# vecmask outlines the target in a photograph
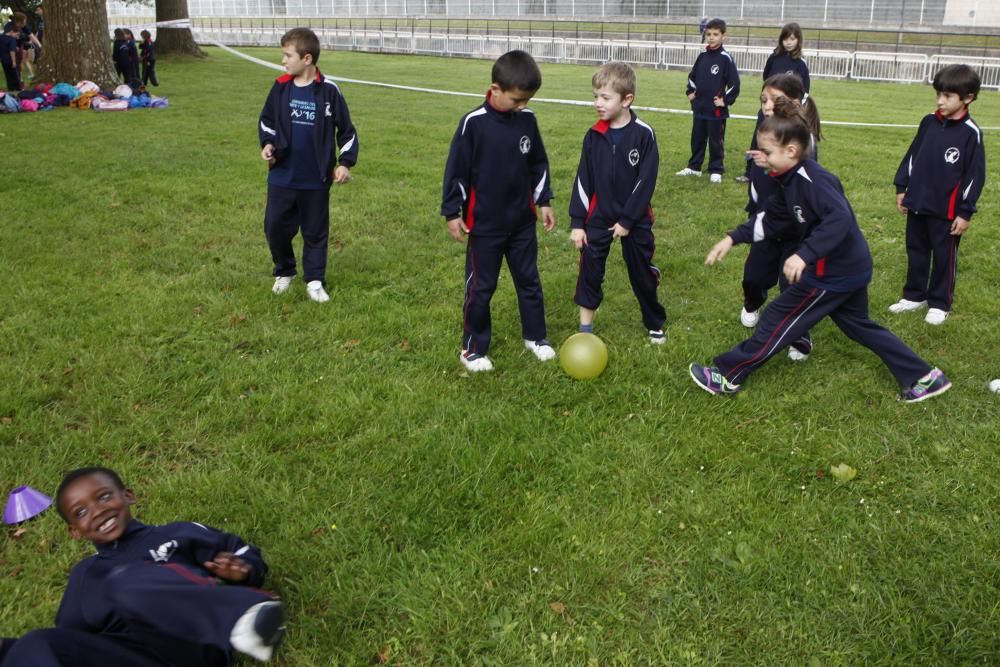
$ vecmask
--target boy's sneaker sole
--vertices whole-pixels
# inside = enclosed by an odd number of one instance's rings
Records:
[[[261,602],[247,610],[235,624],[230,636],[230,642],[235,650],[263,662],[269,661],[273,655],[274,650],[282,641],[286,630],[284,609],[282,603],[278,601]]]

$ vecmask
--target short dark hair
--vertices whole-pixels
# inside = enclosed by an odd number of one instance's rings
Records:
[[[960,64],[945,66],[934,75],[933,83],[934,91],[954,93],[963,98],[971,94],[976,100],[982,84],[976,71],[967,65]]]
[[[62,504],[62,497],[68,487],[76,481],[84,477],[95,475],[102,475],[106,477],[120,490],[125,490],[126,486],[118,474],[114,471],[106,467],[95,466],[79,468],[71,471],[64,476],[55,494],[55,503],[57,511],[64,520],[69,524],[70,520],[63,511]]]
[[[311,29],[301,27],[288,30],[282,37],[280,43],[282,47],[292,45],[301,59],[307,54],[312,55],[312,65],[317,64],[320,56],[320,43],[318,37]]]
[[[504,92],[516,88],[525,92],[533,93],[541,87],[542,81],[540,69],[531,55],[523,50],[512,50],[499,57],[495,62],[492,69],[492,82],[498,85]]]
[[[727,28],[726,23],[723,19],[719,18],[712,18],[706,25],[705,30],[716,29],[725,35]]]

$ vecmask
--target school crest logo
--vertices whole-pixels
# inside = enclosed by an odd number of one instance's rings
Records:
[[[154,562],[167,562],[179,545],[175,539],[161,544],[156,550],[150,549],[149,553]]]
[[[332,117],[333,115],[330,107],[330,103],[326,101],[325,108],[325,117]]]
[[[807,223],[804,217],[803,212],[801,207],[796,205],[793,209],[796,218],[801,225]]]
[[[718,65],[714,64],[711,68],[710,70],[713,75],[717,75],[718,74],[720,69]]]
[[[531,142],[530,138],[526,136],[522,136],[519,142],[519,148],[522,154],[526,154],[530,151],[531,147]]]
[[[630,165],[634,167],[638,165],[640,157],[638,149],[633,148],[628,155],[628,161]]]
[[[956,147],[950,147],[945,151],[944,155],[944,159],[947,163],[952,164],[957,163],[960,157],[960,150]]]

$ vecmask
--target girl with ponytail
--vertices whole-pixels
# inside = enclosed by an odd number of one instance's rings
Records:
[[[727,235],[713,247],[704,261],[708,266],[723,259],[735,243],[753,242],[777,236],[794,239],[795,250],[785,261],[781,270],[789,286],[764,310],[752,336],[714,359],[712,367],[691,363],[688,372],[699,387],[713,394],[735,394],[754,371],[802,336],[827,315],[847,336],[875,353],[889,369],[900,387],[900,401],[919,402],[948,391],[952,383],[940,369],[931,367],[896,336],[869,318],[868,286],[872,275],[872,256],[839,180],[809,156],[815,141],[803,106],[783,96],[774,101],[773,115],[764,121],[757,135],[761,161],[766,164],[781,193],[773,200],[776,211],[780,206],[787,215],[781,219],[758,214]]]

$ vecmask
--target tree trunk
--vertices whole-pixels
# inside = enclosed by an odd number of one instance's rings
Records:
[[[44,54],[35,80],[49,82],[66,82],[73,84],[85,79],[95,82],[103,89],[113,88],[118,80],[111,58],[111,46],[107,18],[106,0],[45,0],[46,28]]]
[[[195,42],[190,28],[160,27],[157,30],[156,50],[158,55],[171,54],[180,54],[204,57],[204,54]],[[156,0],[156,22],[189,19],[187,0]]]

